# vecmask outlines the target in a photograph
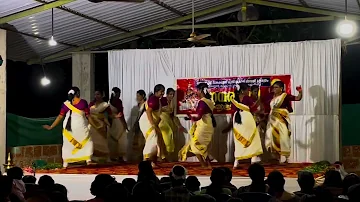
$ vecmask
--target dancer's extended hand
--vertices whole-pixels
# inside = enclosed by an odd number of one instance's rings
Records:
[[[298,92],[302,92],[302,86],[300,85],[296,87],[296,89]]]
[[[43,125],[42,127],[47,130],[51,130],[53,128],[51,126],[47,125]]]

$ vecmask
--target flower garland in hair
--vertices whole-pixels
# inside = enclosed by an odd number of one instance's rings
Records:
[[[240,91],[240,85],[239,84],[235,84],[237,85],[235,86],[237,91]]]
[[[203,90],[204,95],[205,94],[209,93],[208,88],[205,87]]]
[[[72,89],[67,93],[70,94],[74,95],[75,93],[76,92]]]

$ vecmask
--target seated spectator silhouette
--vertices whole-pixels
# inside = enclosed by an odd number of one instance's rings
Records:
[[[27,175],[23,177],[22,180],[25,184],[35,184],[37,179],[36,178],[36,177],[31,175]]]
[[[165,201],[168,202],[188,202],[192,194],[191,193],[185,186],[184,184],[186,179],[187,172],[185,168],[183,166],[179,165],[175,165],[172,169],[170,178],[171,180],[171,187],[170,189],[165,191],[164,193]]]
[[[237,196],[239,194],[249,192],[253,192],[266,193],[268,190],[268,185],[266,185],[265,180],[265,171],[264,167],[261,164],[257,163],[253,163],[255,164],[251,164],[248,169],[248,174],[250,178],[252,181],[250,185],[241,187],[234,193],[234,196]]]
[[[200,194],[202,195],[195,195],[191,196],[189,202],[216,202],[216,199],[213,197],[209,195],[205,194]]]
[[[343,193],[342,186],[343,188],[342,180],[341,176],[339,172],[335,170],[330,170],[325,173],[325,177],[323,185],[321,185],[323,188],[329,190],[332,194],[334,198],[336,198]]]
[[[51,201],[52,202],[68,202],[68,199],[66,195],[65,196],[62,192],[56,191],[52,191],[54,192],[48,193],[49,198]]]
[[[92,202],[102,202],[104,201],[105,193],[105,188],[111,184],[116,183],[116,182],[115,178],[107,174],[100,174],[96,176],[94,180],[91,184],[90,191],[93,196],[95,196],[95,198],[87,201]]]
[[[349,202],[359,202],[360,200],[360,184],[355,184],[357,185],[354,185],[350,187],[349,188],[347,193],[349,200]]]
[[[132,178],[126,178],[122,181],[122,185],[127,189],[130,194],[131,194],[134,186],[135,186],[136,182],[136,180]]]
[[[0,174],[0,183],[1,187],[0,192],[0,201],[5,202],[11,201],[9,199],[9,197],[11,193],[13,184],[12,185],[13,181],[10,177],[6,176],[1,176]]]
[[[118,183],[114,183],[109,185],[105,188],[105,193],[104,202],[111,202],[118,201],[125,202],[129,202],[129,197],[130,195],[127,189],[122,184]]]
[[[25,199],[24,195],[26,191],[25,183],[22,180],[23,175],[23,171],[21,168],[17,167],[13,167],[7,170],[7,176],[11,178],[13,180],[12,193],[15,196],[21,201],[25,201]]]
[[[299,202],[301,198],[292,193],[285,191],[284,187],[285,183],[285,181],[284,177],[281,172],[274,170],[276,171],[272,171],[268,176],[267,181],[269,187],[269,191],[268,192],[273,198],[271,201],[293,202]]]
[[[300,191],[295,192],[293,193],[300,197],[301,197],[306,194],[310,195],[314,194],[315,179],[312,173],[308,171],[302,171],[298,172],[298,179],[297,179],[299,187],[300,187]]]
[[[51,176],[47,175],[44,175],[39,178],[38,184],[40,188],[46,191],[48,191],[52,190],[55,183],[55,182]]]
[[[185,184],[186,188],[193,194],[199,194],[200,192],[200,185],[201,185],[197,177],[195,176],[190,176],[186,178]]]
[[[138,168],[138,177],[137,182],[150,181],[154,181],[152,182],[159,186],[160,182],[155,173],[153,170],[153,168],[150,161],[143,161],[139,163]]]
[[[352,186],[360,183],[360,177],[353,173],[349,173],[351,174],[346,175],[343,181],[343,190],[342,195],[339,196],[339,198],[347,200],[349,200],[348,196],[347,195],[349,187],[351,187]]]
[[[232,193],[236,191],[237,189],[238,188],[231,183],[232,179],[233,175],[232,177],[232,172],[230,168],[226,167],[221,167],[225,172],[226,176],[226,180],[225,183],[224,188],[226,188],[230,189]]]
[[[212,171],[210,179],[211,180],[211,184],[207,187],[204,187],[201,191],[200,193],[209,195],[215,198],[216,200],[221,197],[222,194],[231,195],[232,193],[230,189],[224,187],[226,180],[226,174],[224,170],[220,168],[214,168]]]
[[[68,196],[68,192],[67,188],[63,185],[61,184],[55,183],[53,187],[53,191],[52,189],[53,192],[58,192],[62,194],[67,201]],[[59,194],[54,194],[57,195]]]
[[[155,187],[155,184],[151,181],[142,181],[144,182],[139,182],[134,186],[132,194],[132,198],[131,201],[134,202],[142,202],[150,200],[155,202],[163,202],[164,200],[164,199]]]

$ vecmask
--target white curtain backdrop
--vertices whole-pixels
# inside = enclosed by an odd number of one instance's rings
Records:
[[[254,45],[174,49],[127,50],[109,51],[109,88],[117,86],[122,90],[122,98],[129,126],[133,124],[136,113],[131,112],[136,103],[135,98],[137,90],[142,89],[149,93],[156,84],[160,83],[168,87],[176,87],[176,78],[213,77],[290,74],[292,78],[292,92],[296,93],[295,86],[302,85],[304,93],[302,101],[294,103],[294,113],[291,117],[292,125],[292,143],[291,162],[314,162],[322,160],[328,160],[332,162],[339,159],[339,93],[341,50],[341,40],[336,39],[332,40],[297,42],[293,43],[277,43]],[[215,132],[211,148],[211,155],[221,162],[233,161],[233,137],[232,133],[222,135],[220,127],[230,121],[230,115],[216,116],[219,128]],[[189,138],[189,134],[175,136],[178,150]],[[191,123],[181,119],[182,124],[189,130]]]

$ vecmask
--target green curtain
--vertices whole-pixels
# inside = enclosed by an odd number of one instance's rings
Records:
[[[57,127],[50,131],[43,129],[41,125],[51,125],[56,118],[57,117],[45,118],[28,118],[19,116],[12,114],[7,113],[7,147],[25,146],[32,145],[39,145],[58,144],[62,144],[62,122]]]
[[[360,145],[360,135],[357,134],[360,130],[360,104],[344,104],[346,105],[342,105],[342,118],[341,122],[342,140],[342,145],[345,146]]]

